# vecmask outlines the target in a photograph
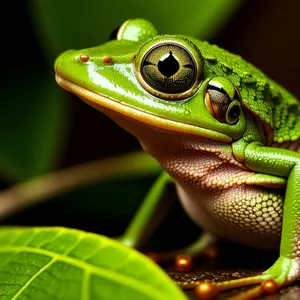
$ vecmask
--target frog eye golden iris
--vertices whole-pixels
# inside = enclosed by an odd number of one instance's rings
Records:
[[[193,95],[199,87],[199,83],[201,79],[203,63],[201,55],[198,51],[194,49],[191,51],[184,45],[176,41],[167,41],[153,44],[136,63],[136,75],[140,83],[148,92],[157,97],[169,100],[180,100],[185,99]]]
[[[238,90],[232,83],[225,79],[220,77],[221,78],[215,78],[210,81],[207,86],[205,96],[205,103],[212,116],[218,120],[219,122],[226,123],[233,125],[238,122],[241,111],[241,98]]]
[[[196,66],[193,58],[188,51],[177,45],[167,44],[158,46],[148,52],[142,61],[141,72],[144,79],[152,88],[164,93],[174,94],[184,92],[192,86],[196,77]]]

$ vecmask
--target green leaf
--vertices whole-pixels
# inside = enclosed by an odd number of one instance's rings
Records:
[[[0,298],[4,300],[14,299],[23,300],[27,299],[44,300],[74,300],[123,299],[140,300],[144,299],[159,300],[172,299],[176,300],[187,299],[181,290],[172,281],[163,270],[158,267],[154,262],[140,253],[134,250],[106,237],[77,230],[56,227],[54,228],[5,228],[0,230]]]
[[[56,165],[58,156],[63,148],[60,144],[66,132],[66,123],[67,118],[66,114],[67,104],[64,91],[55,84],[53,72],[48,70],[50,74],[42,73],[38,67],[31,66],[31,73],[26,69],[7,76],[2,79],[3,85],[0,115],[0,139],[1,143],[0,152],[0,171],[1,177],[11,181],[21,181],[44,173],[50,170]],[[14,78],[13,82],[10,78]]]
[[[202,39],[210,39],[224,24],[244,1],[242,0],[184,0],[184,10],[182,6],[172,0],[160,1],[162,0],[145,1],[141,4],[140,0],[112,1],[87,0],[83,2],[79,0],[53,0],[49,1],[39,0],[31,0],[30,10],[34,21],[35,27],[42,43],[44,49],[51,60],[62,51],[74,48],[85,48],[98,45],[108,40],[110,33],[119,26],[126,20],[130,18],[145,18],[153,22],[161,33],[175,33],[195,36]]]

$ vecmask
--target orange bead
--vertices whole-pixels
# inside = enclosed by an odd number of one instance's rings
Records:
[[[261,284],[261,289],[263,293],[268,294],[272,294],[276,292],[279,288],[277,284],[274,280],[270,279],[268,280],[267,280]]]
[[[211,247],[207,249],[204,253],[204,255],[205,255],[211,259],[215,259],[219,256],[219,252],[217,248],[218,247]]]
[[[215,296],[218,292],[217,288],[213,283],[207,282],[202,282],[195,288],[194,292],[197,298],[204,299],[209,299]]]
[[[192,259],[188,256],[182,255],[178,255],[175,259],[175,267],[177,271],[182,272],[187,272],[191,270],[192,266]]]
[[[108,65],[112,63],[113,60],[111,56],[104,56],[103,55],[102,60],[103,63]]]
[[[89,61],[89,56],[85,54],[83,54],[79,56],[79,60],[84,63]]]

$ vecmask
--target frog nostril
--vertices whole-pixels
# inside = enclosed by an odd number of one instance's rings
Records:
[[[85,54],[83,54],[79,56],[79,60],[84,63],[85,63],[89,61],[89,56]]]
[[[103,63],[108,65],[112,63],[113,60],[111,56],[104,56],[103,55],[102,60]]]

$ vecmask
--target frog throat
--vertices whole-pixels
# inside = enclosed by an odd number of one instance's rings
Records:
[[[216,141],[228,143],[232,141],[231,137],[222,133],[189,124],[171,120],[140,110],[137,108],[121,102],[117,100],[110,97],[95,93],[80,86],[62,77],[56,73],[56,80],[58,85],[83,99],[85,101],[92,104],[101,111],[101,107],[108,109],[135,120],[147,125],[166,130],[178,132],[187,134],[192,135],[196,135],[208,138]]]

